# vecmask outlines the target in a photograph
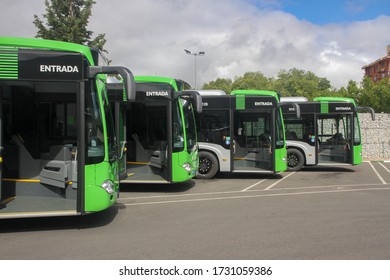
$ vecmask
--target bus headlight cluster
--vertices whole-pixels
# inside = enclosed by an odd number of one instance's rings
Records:
[[[110,180],[107,180],[103,182],[101,186],[108,194],[113,194],[115,191],[115,187],[114,183]]]
[[[192,168],[191,169],[191,164],[187,162],[183,164],[182,167],[188,172],[190,172]]]

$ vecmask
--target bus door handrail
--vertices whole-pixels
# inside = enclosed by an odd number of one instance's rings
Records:
[[[185,96],[192,98],[195,106],[194,105],[196,113],[201,113],[202,111],[202,98],[198,91],[186,90],[184,91],[182,91],[174,92],[174,98],[178,98],[182,96],[187,97]]]
[[[371,117],[374,122],[375,120],[375,111],[370,107],[362,107],[358,106],[357,108],[356,106],[356,111],[365,111],[371,114]]]
[[[299,104],[298,104],[294,102],[279,102],[277,106],[279,109],[281,106],[292,105],[294,107],[296,115],[296,119],[297,118],[299,119],[301,116],[301,112]]]
[[[128,101],[134,101],[136,97],[136,87],[134,77],[132,73],[128,68],[120,66],[89,66],[88,69],[88,78],[94,78],[99,74],[118,74],[122,77],[124,85],[124,88],[126,91]]]

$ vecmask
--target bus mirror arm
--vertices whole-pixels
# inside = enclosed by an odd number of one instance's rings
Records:
[[[365,111],[370,113],[373,121],[375,121],[375,111],[370,107],[356,107],[356,111]]]
[[[202,98],[198,91],[184,90],[186,91],[183,91],[175,92],[175,98],[179,98],[181,96],[186,96],[190,97],[193,101],[194,106],[197,113],[201,113],[202,111]]]
[[[297,103],[293,102],[284,102],[282,103],[278,103],[278,108],[280,108],[282,106],[290,105],[294,107],[296,115],[296,119],[297,118],[299,119],[301,116],[300,106]]]
[[[128,101],[132,101],[135,100],[136,94],[136,90],[134,77],[132,73],[128,68],[120,66],[90,66],[88,72],[88,78],[94,78],[99,74],[119,74],[122,78],[124,83]]]

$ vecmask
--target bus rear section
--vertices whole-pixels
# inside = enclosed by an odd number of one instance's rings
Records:
[[[0,133],[1,149],[0,188],[1,193],[0,218],[77,215],[104,210],[116,202],[119,187],[118,170],[114,129],[111,113],[104,91],[104,82],[96,77],[104,69],[90,65],[87,55],[91,55],[88,47],[72,44],[45,40],[0,38],[0,116],[1,122]]]
[[[127,148],[127,178],[121,181],[125,183],[174,183],[187,181],[195,176],[198,165],[198,147],[193,103],[196,99],[192,95],[199,95],[195,92],[188,92],[180,91],[183,83],[174,79],[162,77],[135,76],[137,92],[135,101],[127,104],[127,120],[126,124]]]
[[[300,170],[303,166],[318,165],[326,165],[330,166],[345,165],[356,165],[362,163],[362,145],[359,119],[357,112],[360,108],[355,105],[354,99],[346,98],[322,97],[316,99],[312,102],[306,101],[302,101],[298,103],[301,109],[301,118],[296,118],[293,113],[291,108],[287,106],[283,108],[283,112],[286,129],[288,164],[289,170]],[[288,98],[282,98],[283,101],[292,100]],[[365,108],[372,112],[372,108]]]
[[[200,161],[197,178],[213,178],[217,172],[268,173],[274,173],[286,170],[286,151],[284,135],[284,127],[281,112],[278,106],[278,98],[276,93],[267,91],[245,90],[233,91],[230,96],[220,91],[199,91],[202,96],[203,112],[198,116],[199,154]]]

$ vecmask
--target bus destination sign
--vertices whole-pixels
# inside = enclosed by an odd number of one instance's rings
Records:
[[[83,80],[83,57],[79,54],[60,52],[51,52],[39,50],[28,50],[20,49],[18,54],[19,58],[18,61],[19,75],[19,79],[24,80],[41,80],[48,81],[52,80],[61,81],[79,81]]]

